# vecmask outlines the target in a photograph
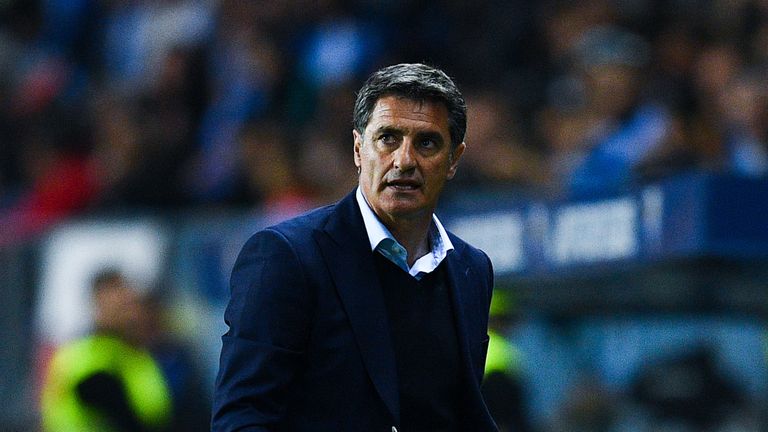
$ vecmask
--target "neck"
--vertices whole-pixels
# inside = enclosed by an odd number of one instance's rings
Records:
[[[407,251],[407,261],[409,266],[413,265],[417,259],[425,255],[429,252],[430,248],[428,233],[432,220],[431,216],[424,220],[392,221],[388,224],[385,224],[395,238]]]

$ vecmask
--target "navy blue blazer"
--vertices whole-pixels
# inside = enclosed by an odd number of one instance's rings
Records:
[[[238,257],[231,276],[231,298],[224,316],[230,330],[222,337],[223,344],[213,403],[212,431],[392,431],[393,426],[399,429],[399,404],[395,360],[380,283],[375,275],[374,258],[355,196],[352,192],[339,202],[258,232],[249,239]],[[493,279],[491,263],[486,255],[449,233],[455,248],[444,261],[460,346],[465,413],[461,430],[495,431],[496,427],[481,396],[480,389],[488,343],[487,326]]]

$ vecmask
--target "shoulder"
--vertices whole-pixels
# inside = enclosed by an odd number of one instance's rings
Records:
[[[243,251],[255,250],[263,250],[278,247],[285,247],[296,248],[306,244],[311,239],[314,232],[320,229],[326,224],[328,219],[335,209],[335,205],[327,205],[262,229],[252,234],[243,247]]]
[[[359,214],[353,191],[338,202],[318,208],[274,225],[269,226],[254,234],[246,245],[246,249],[250,244],[277,241],[288,244],[293,248],[313,247],[314,243],[315,233],[319,231],[347,231],[358,223],[362,224],[362,218],[354,216],[355,212]]]
[[[51,369],[59,372],[56,373],[66,373],[79,378],[95,370],[144,361],[150,355],[144,351],[134,348],[126,342],[111,336],[97,334],[91,335],[69,342],[58,349],[51,360]]]
[[[448,230],[447,233],[455,249],[464,260],[468,260],[472,267],[479,268],[491,267],[491,263],[490,259],[484,251],[469,244]]]
[[[277,232],[290,239],[294,238],[299,239],[307,238],[313,232],[323,228],[326,224],[329,218],[335,211],[337,204],[332,204],[317,208],[308,212],[265,228],[265,230]]]

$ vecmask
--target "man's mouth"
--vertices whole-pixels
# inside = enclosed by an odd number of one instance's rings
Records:
[[[405,180],[397,180],[391,181],[386,183],[386,186],[392,188],[397,191],[411,191],[419,189],[421,186],[420,182]]]

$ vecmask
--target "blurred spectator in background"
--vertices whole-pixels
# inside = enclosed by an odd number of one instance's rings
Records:
[[[634,382],[631,394],[635,402],[650,414],[649,430],[667,430],[671,428],[681,431],[718,431],[722,430],[757,431],[754,414],[747,402],[748,398],[735,382],[717,368],[715,352],[705,346],[680,355],[662,359],[641,369]]]
[[[57,109],[52,109],[21,119],[16,119],[16,142],[20,145],[15,167],[24,185],[5,196],[4,207],[0,207],[0,247],[15,243],[39,234],[54,224],[87,208],[99,193],[98,170],[87,151],[88,138],[81,122],[71,114]]]
[[[646,67],[649,61],[649,48],[642,38],[621,28],[610,26],[597,26],[585,31],[573,48],[573,54],[578,74],[574,77],[583,92],[583,100],[578,108],[586,126],[579,153],[575,148],[562,157],[571,160],[571,171],[564,173],[567,190],[574,193],[614,190],[628,186],[633,178],[633,169],[649,155],[663,145],[669,134],[669,114],[667,109],[654,101],[643,98],[642,91]]]
[[[243,205],[259,203],[268,214],[278,217],[285,217],[309,209],[313,202],[310,191],[296,174],[294,168],[296,155],[290,152],[280,124],[275,121],[264,120],[244,126],[239,135],[238,142],[239,147],[235,175],[233,202]]]
[[[209,391],[206,389],[200,367],[192,351],[181,341],[174,337],[171,327],[167,300],[162,293],[168,291],[156,289],[142,298],[140,312],[134,323],[139,329],[142,345],[148,349],[164,376],[173,405],[173,414],[168,430],[189,432],[208,431],[210,423],[210,406]]]
[[[346,167],[350,149],[347,144],[349,130],[343,130],[347,133],[336,133],[342,129],[333,130],[323,127],[321,122],[309,124],[304,130],[300,139],[301,146],[296,150],[298,158],[298,174],[303,185],[310,191],[314,201],[318,204],[332,202],[342,196],[345,190],[349,190],[355,185],[356,177],[353,169]]]
[[[553,432],[609,432],[622,429],[617,429],[617,423],[619,416],[619,406],[616,399],[607,391],[598,378],[588,373],[581,373],[576,383],[570,387],[566,399],[558,411],[553,417],[553,423],[545,430]]]
[[[139,1],[123,1],[93,2],[100,8],[103,15],[100,20],[99,36],[101,57],[100,62],[105,79],[113,91],[128,95],[138,93],[168,77],[162,71],[169,56],[173,56],[175,52],[193,50],[209,38],[212,28],[213,2],[194,0],[159,0],[153,1],[141,0]],[[193,91],[197,89],[191,88],[187,91]]]
[[[484,188],[499,190],[517,189],[519,191],[540,190],[550,181],[543,155],[535,149],[527,145],[523,139],[521,128],[522,121],[516,117],[507,99],[501,98],[491,89],[470,92],[467,97],[469,128],[467,132],[467,141],[475,150],[466,157],[463,169],[457,174],[456,181],[463,184],[464,189],[480,185]]]
[[[160,368],[144,345],[145,337],[141,320],[146,317],[143,304],[137,292],[119,271],[107,270],[96,276],[93,283],[94,327],[93,334],[65,345],[56,352],[50,363],[41,403],[43,426],[46,431],[91,430],[111,432],[158,431],[167,430],[171,426],[172,410],[172,394]]]
[[[524,384],[522,377],[522,355],[518,348],[509,340],[509,334],[516,321],[512,296],[510,290],[495,290],[491,303],[488,332],[489,336],[489,342],[482,388],[482,392],[487,405],[498,427],[500,432],[529,432],[533,430],[528,417],[529,413]]]
[[[725,143],[726,155],[725,162],[727,170],[747,176],[758,177],[768,174],[768,84],[766,80],[768,70],[762,69],[742,73],[732,78],[727,84],[718,98]]]

